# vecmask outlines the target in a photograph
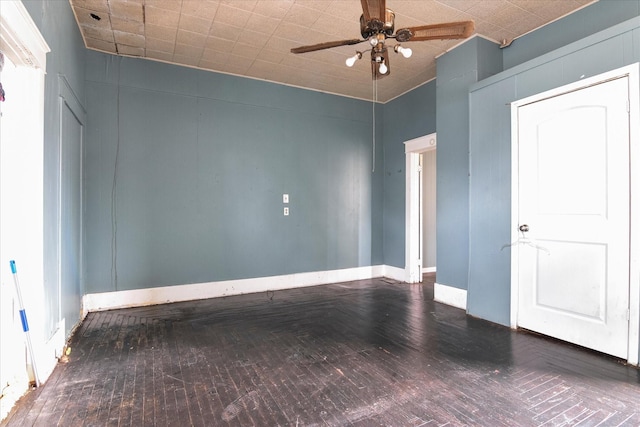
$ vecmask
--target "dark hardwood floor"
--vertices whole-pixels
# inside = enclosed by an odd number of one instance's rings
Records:
[[[531,334],[510,329],[469,317],[461,310],[433,302],[433,275],[427,275],[425,285],[411,285],[380,279],[89,314],[70,341],[71,352],[67,363],[60,363],[48,381],[23,398],[1,426],[190,426],[509,426],[640,426],[640,371],[613,358]]]

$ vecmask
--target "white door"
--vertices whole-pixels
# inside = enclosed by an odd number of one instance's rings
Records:
[[[422,240],[422,193],[421,164],[420,160],[422,152],[436,149],[436,133],[428,135],[404,142],[405,146],[406,169],[405,218],[405,276],[404,280],[408,283],[417,283],[422,281],[422,267],[423,259],[421,238]]]
[[[422,201],[423,215],[421,220],[423,241],[422,247],[421,264],[424,272],[435,272],[436,268],[436,149],[422,152],[422,184],[423,182],[422,197]]]
[[[628,86],[628,77],[622,77],[572,92],[520,106],[518,112],[519,225],[525,240],[518,247],[519,273],[517,326],[626,359],[628,351],[630,196]]]

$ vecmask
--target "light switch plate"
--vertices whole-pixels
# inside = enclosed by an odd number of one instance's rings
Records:
[[[289,203],[289,194],[283,194],[283,203]]]

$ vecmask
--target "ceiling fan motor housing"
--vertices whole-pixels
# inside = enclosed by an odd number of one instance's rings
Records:
[[[364,17],[365,16],[361,14],[360,21],[361,34],[364,39],[367,39],[373,35],[378,34],[384,34],[388,36],[392,36],[394,31],[394,27],[395,15],[393,11],[389,9],[385,9],[385,21],[383,22],[375,18],[372,19],[367,22]]]
[[[406,28],[404,28],[397,31],[396,36],[396,40],[399,42],[405,42],[410,40],[413,35],[410,29]]]

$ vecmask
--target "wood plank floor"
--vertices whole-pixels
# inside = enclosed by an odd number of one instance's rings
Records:
[[[68,363],[60,363],[46,384],[26,395],[1,426],[448,426],[640,426],[640,371],[612,358],[528,333],[520,332],[469,317],[461,310],[433,302],[433,275],[427,275],[425,285],[411,285],[379,279],[157,306],[91,313],[73,336]]]

